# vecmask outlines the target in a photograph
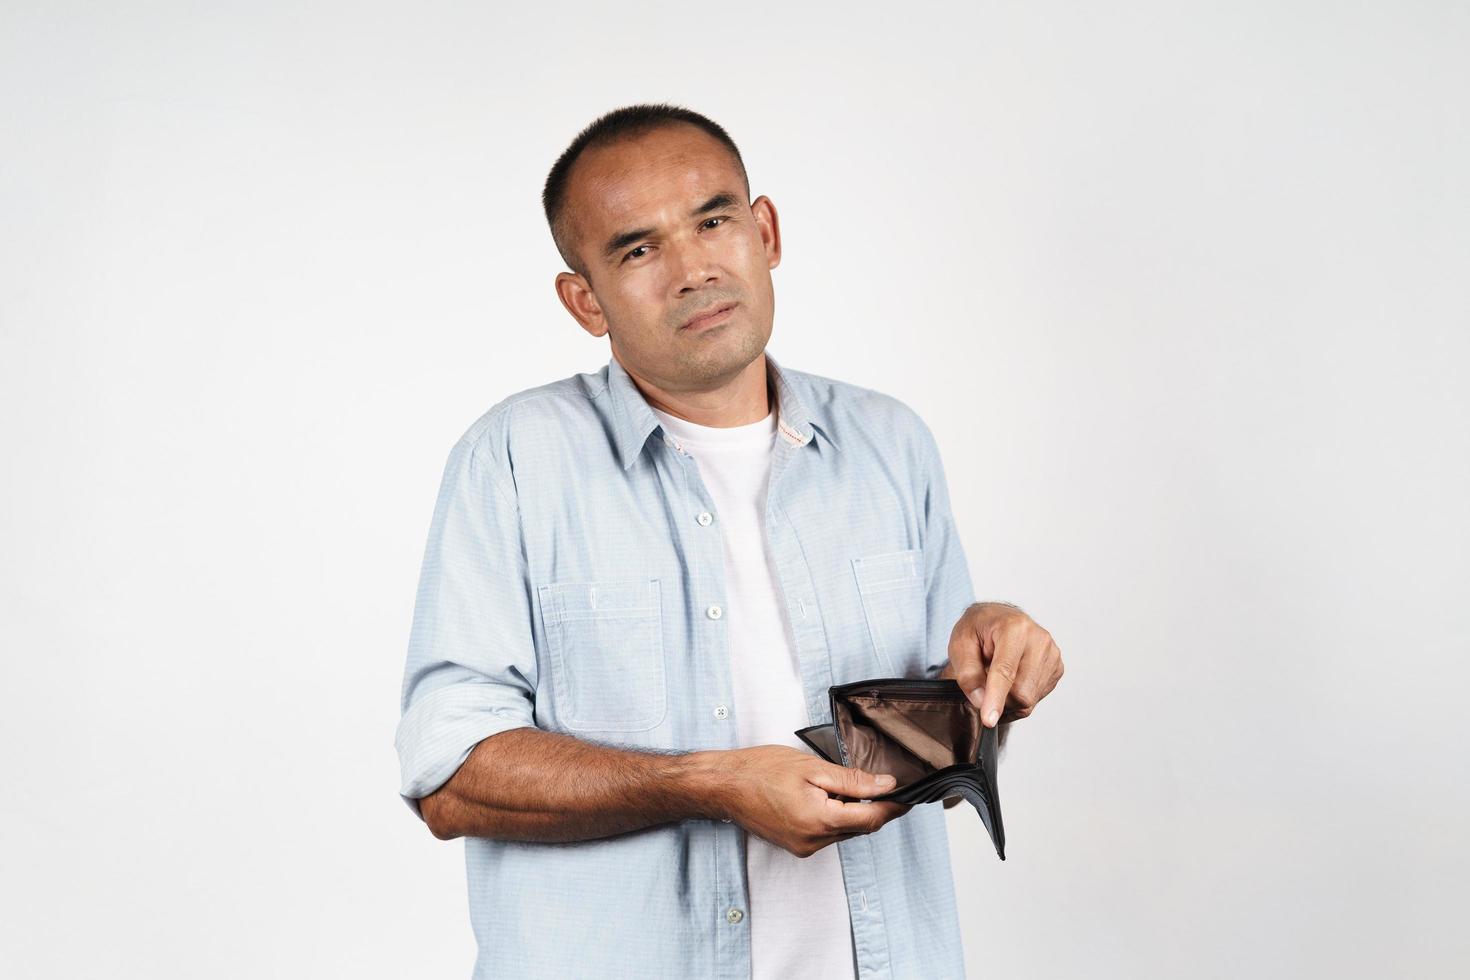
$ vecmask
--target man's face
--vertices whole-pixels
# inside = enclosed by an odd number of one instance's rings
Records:
[[[740,168],[725,146],[695,127],[677,123],[631,141],[584,152],[573,168],[566,193],[572,240],[588,277],[565,272],[557,276],[558,295],[582,326],[595,336],[609,335],[613,352],[624,366],[667,391],[708,390],[728,382],[762,353],[773,329],[774,297],[770,272],[780,261],[779,231],[774,207],[765,196],[748,205]],[[733,310],[709,325],[685,325],[701,313],[733,304]]]

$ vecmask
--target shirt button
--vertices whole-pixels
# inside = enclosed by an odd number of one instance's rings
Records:
[[[723,704],[719,704],[714,709],[714,716],[718,719],[725,719],[728,715],[728,710],[727,706]]]
[[[733,924],[738,923],[743,919],[743,911],[738,908],[732,908],[728,910],[726,915],[727,921]]]
[[[707,610],[707,616],[712,619],[720,619],[722,612],[720,605],[710,605]]]
[[[713,520],[712,515],[708,512],[701,512],[696,518],[698,523],[702,526],[709,526]]]

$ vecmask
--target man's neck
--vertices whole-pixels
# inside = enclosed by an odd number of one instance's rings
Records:
[[[774,398],[768,373],[767,360],[763,352],[725,385],[705,391],[668,391],[650,382],[633,371],[618,357],[619,362],[651,406],[670,415],[699,425],[721,428],[752,424],[766,418],[772,410]]]

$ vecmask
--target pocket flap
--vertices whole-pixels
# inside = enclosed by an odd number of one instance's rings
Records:
[[[866,594],[917,585],[922,586],[924,579],[922,549],[914,548],[854,558],[851,561],[860,591]]]
[[[647,613],[658,610],[657,578],[643,578],[551,583],[540,587],[543,600],[543,612],[549,623],[576,619]]]

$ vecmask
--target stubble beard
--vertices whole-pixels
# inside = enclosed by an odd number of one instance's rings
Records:
[[[752,362],[764,350],[765,342],[758,331],[746,326],[734,337],[708,337],[697,335],[684,340],[694,342],[692,349],[686,348],[675,366],[677,375],[695,388],[714,387],[727,382]],[[739,324],[732,322],[716,329],[721,331],[738,328]],[[705,341],[714,341],[702,347]]]

